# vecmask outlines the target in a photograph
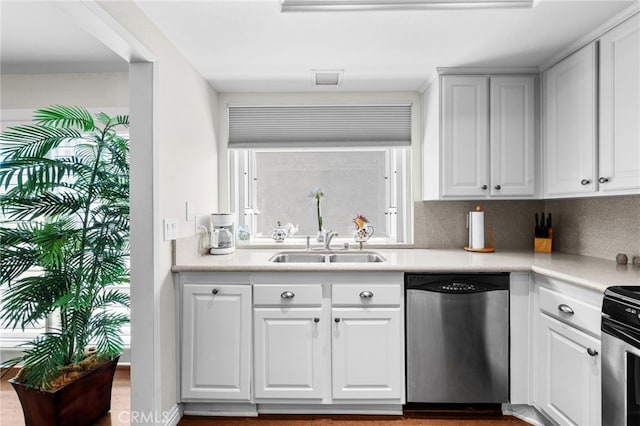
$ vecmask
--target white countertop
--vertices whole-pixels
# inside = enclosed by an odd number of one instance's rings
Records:
[[[440,250],[432,249],[372,249],[386,258],[386,262],[374,263],[273,263],[269,259],[281,249],[252,249],[242,248],[229,255],[210,255],[176,256],[172,272],[296,272],[321,271],[325,272],[366,271],[449,273],[488,272],[533,272],[572,283],[598,291],[603,291],[608,287],[614,285],[640,285],[640,267],[629,265],[618,265],[613,261],[590,257],[558,253],[549,254],[526,252],[497,251],[493,253],[477,253],[467,252],[461,249]]]

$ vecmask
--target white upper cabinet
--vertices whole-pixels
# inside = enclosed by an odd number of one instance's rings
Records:
[[[444,76],[442,80],[441,123],[443,159],[443,179],[442,196],[485,196],[488,192],[489,179],[488,170],[489,153],[488,148],[488,83],[489,79],[485,76]]]
[[[535,196],[534,169],[535,165],[534,140],[534,110],[535,106],[534,91],[535,79],[531,76],[515,76],[513,77],[492,77],[490,83],[490,93],[491,105],[490,116],[491,186],[490,190],[492,196]]]
[[[640,15],[636,15],[605,34],[600,40],[600,70],[599,151],[599,190],[604,192],[636,190],[640,188]]]
[[[444,75],[441,79],[440,141],[442,158],[440,165],[440,186],[439,197],[476,198],[498,197],[527,198],[535,195],[534,167],[535,109],[535,76],[498,76]],[[432,171],[425,170],[425,179],[434,181]],[[434,182],[424,182],[428,192]],[[426,145],[425,153],[432,156],[430,148]],[[430,167],[427,160],[424,167]]]
[[[545,131],[543,160],[545,173],[545,195],[569,195],[595,191],[597,178],[595,174],[596,156],[596,44],[591,43],[549,69],[543,74],[544,96]]]
[[[544,112],[545,124],[543,151],[544,183],[544,194],[549,198],[588,195],[640,194],[640,15],[635,15],[607,32],[596,42],[591,43],[544,72]]]

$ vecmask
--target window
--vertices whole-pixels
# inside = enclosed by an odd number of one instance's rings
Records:
[[[231,183],[232,205],[238,214],[239,225],[246,224],[252,236],[252,243],[270,240],[272,229],[279,222],[283,224],[290,223],[298,226],[297,236],[315,236],[318,230],[315,200],[308,195],[316,188],[322,188],[324,195],[321,202],[321,211],[324,229],[338,232],[339,236],[350,238],[354,229],[353,219],[358,214],[365,215],[375,230],[371,242],[386,243],[400,243],[409,242],[410,183],[410,150],[405,147],[383,147],[351,148],[236,149],[231,151]]]
[[[298,225],[297,236],[316,236],[318,229],[316,201],[308,195],[316,188],[322,189],[321,211],[324,230],[338,232],[340,238],[351,238],[354,228],[352,221],[357,215],[364,215],[375,230],[372,242],[387,243],[410,242],[411,189],[410,185],[411,103],[389,104],[228,106],[230,162],[231,207],[238,215],[240,225],[246,225],[252,237],[251,242],[271,241],[271,232],[278,223]]]

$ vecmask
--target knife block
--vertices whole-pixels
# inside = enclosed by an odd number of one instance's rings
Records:
[[[546,253],[551,253],[552,249],[552,243],[553,239],[551,238],[534,238],[534,250],[535,252]]]

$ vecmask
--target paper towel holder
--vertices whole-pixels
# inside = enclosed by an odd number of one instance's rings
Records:
[[[468,246],[464,246],[463,249],[470,252],[489,253],[495,252],[493,245],[493,239],[492,228],[487,228],[488,247],[480,248],[472,248]],[[483,211],[482,206],[479,205],[475,207],[475,211]]]

